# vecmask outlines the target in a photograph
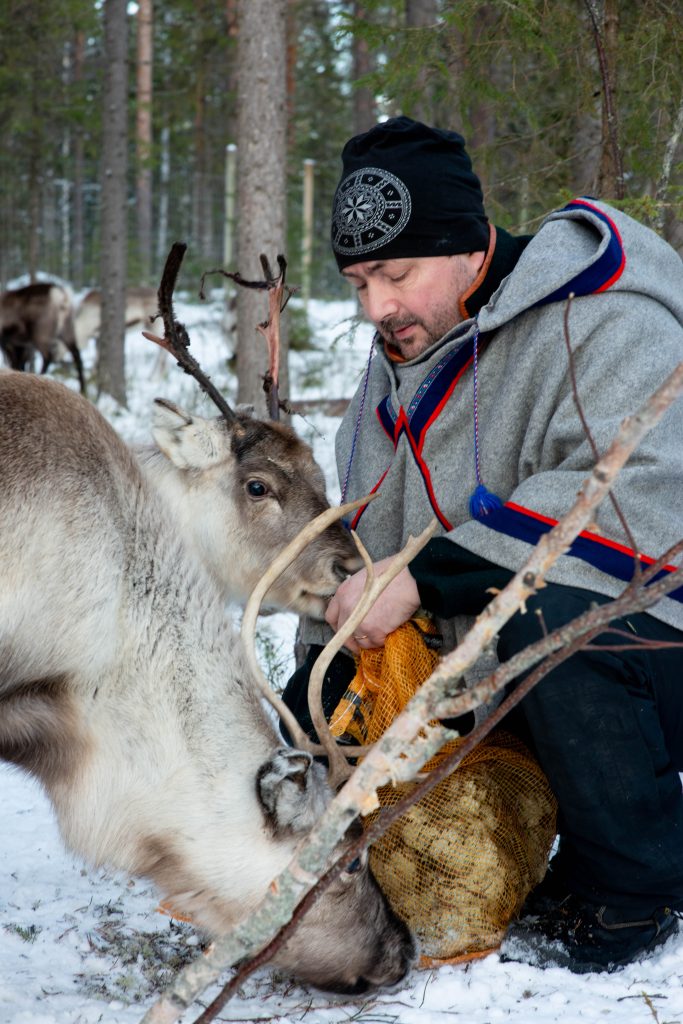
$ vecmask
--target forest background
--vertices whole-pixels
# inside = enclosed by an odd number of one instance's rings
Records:
[[[184,285],[197,290],[202,273],[215,267],[261,277],[259,254],[288,256],[288,279],[305,297],[336,298],[346,294],[329,251],[329,211],[346,139],[383,117],[404,113],[463,133],[482,182],[489,219],[514,233],[534,232],[545,214],[576,194],[590,194],[617,204],[659,232],[683,252],[683,9],[679,0],[2,0],[0,5],[0,286],[50,278],[65,282],[77,291],[102,287],[102,326],[96,370],[97,386],[125,406],[123,291],[127,285],[157,285],[170,244],[181,239],[189,246],[183,270]],[[235,315],[225,320],[239,381],[238,401],[260,402],[263,355],[254,341],[254,326],[264,316],[262,297],[243,288],[231,295]],[[299,313],[285,338],[284,391],[286,393],[286,344],[306,344],[307,324]]]

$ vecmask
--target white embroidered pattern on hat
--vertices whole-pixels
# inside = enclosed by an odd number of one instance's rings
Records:
[[[407,223],[411,212],[411,197],[406,185],[394,175],[384,170],[372,167],[352,172],[339,185],[335,198],[332,225],[332,246],[338,254],[350,255],[371,252],[395,238]]]

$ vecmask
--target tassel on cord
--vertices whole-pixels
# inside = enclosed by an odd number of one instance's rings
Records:
[[[469,500],[469,511],[472,518],[480,520],[484,518],[491,512],[503,507],[503,502],[496,494],[488,490],[482,482],[480,468],[479,438],[478,423],[478,352],[479,326],[476,322],[473,343],[473,378],[474,400],[474,440],[475,472],[477,485]]]
[[[470,497],[469,502],[469,511],[472,518],[479,519],[483,518],[490,512],[502,508],[503,504],[500,498],[495,494],[487,489],[483,484],[479,484]]]

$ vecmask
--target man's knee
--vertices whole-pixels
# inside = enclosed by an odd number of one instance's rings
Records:
[[[591,609],[592,605],[605,603],[609,598],[588,590],[551,583],[532,596],[526,603],[526,609],[516,613],[499,632],[498,654],[500,661],[506,661],[523,649],[543,638],[545,634],[567,624]]]

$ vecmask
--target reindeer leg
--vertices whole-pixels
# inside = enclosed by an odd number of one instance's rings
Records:
[[[325,810],[331,794],[326,782],[326,768],[315,762],[310,754],[304,751],[284,747],[276,750],[270,759],[262,765],[257,774],[257,791],[266,819],[275,834],[287,831],[297,833],[309,831]]]
[[[76,343],[66,345],[72,356],[77,372],[79,381],[81,394],[86,396],[87,392],[82,362],[79,349]]]

